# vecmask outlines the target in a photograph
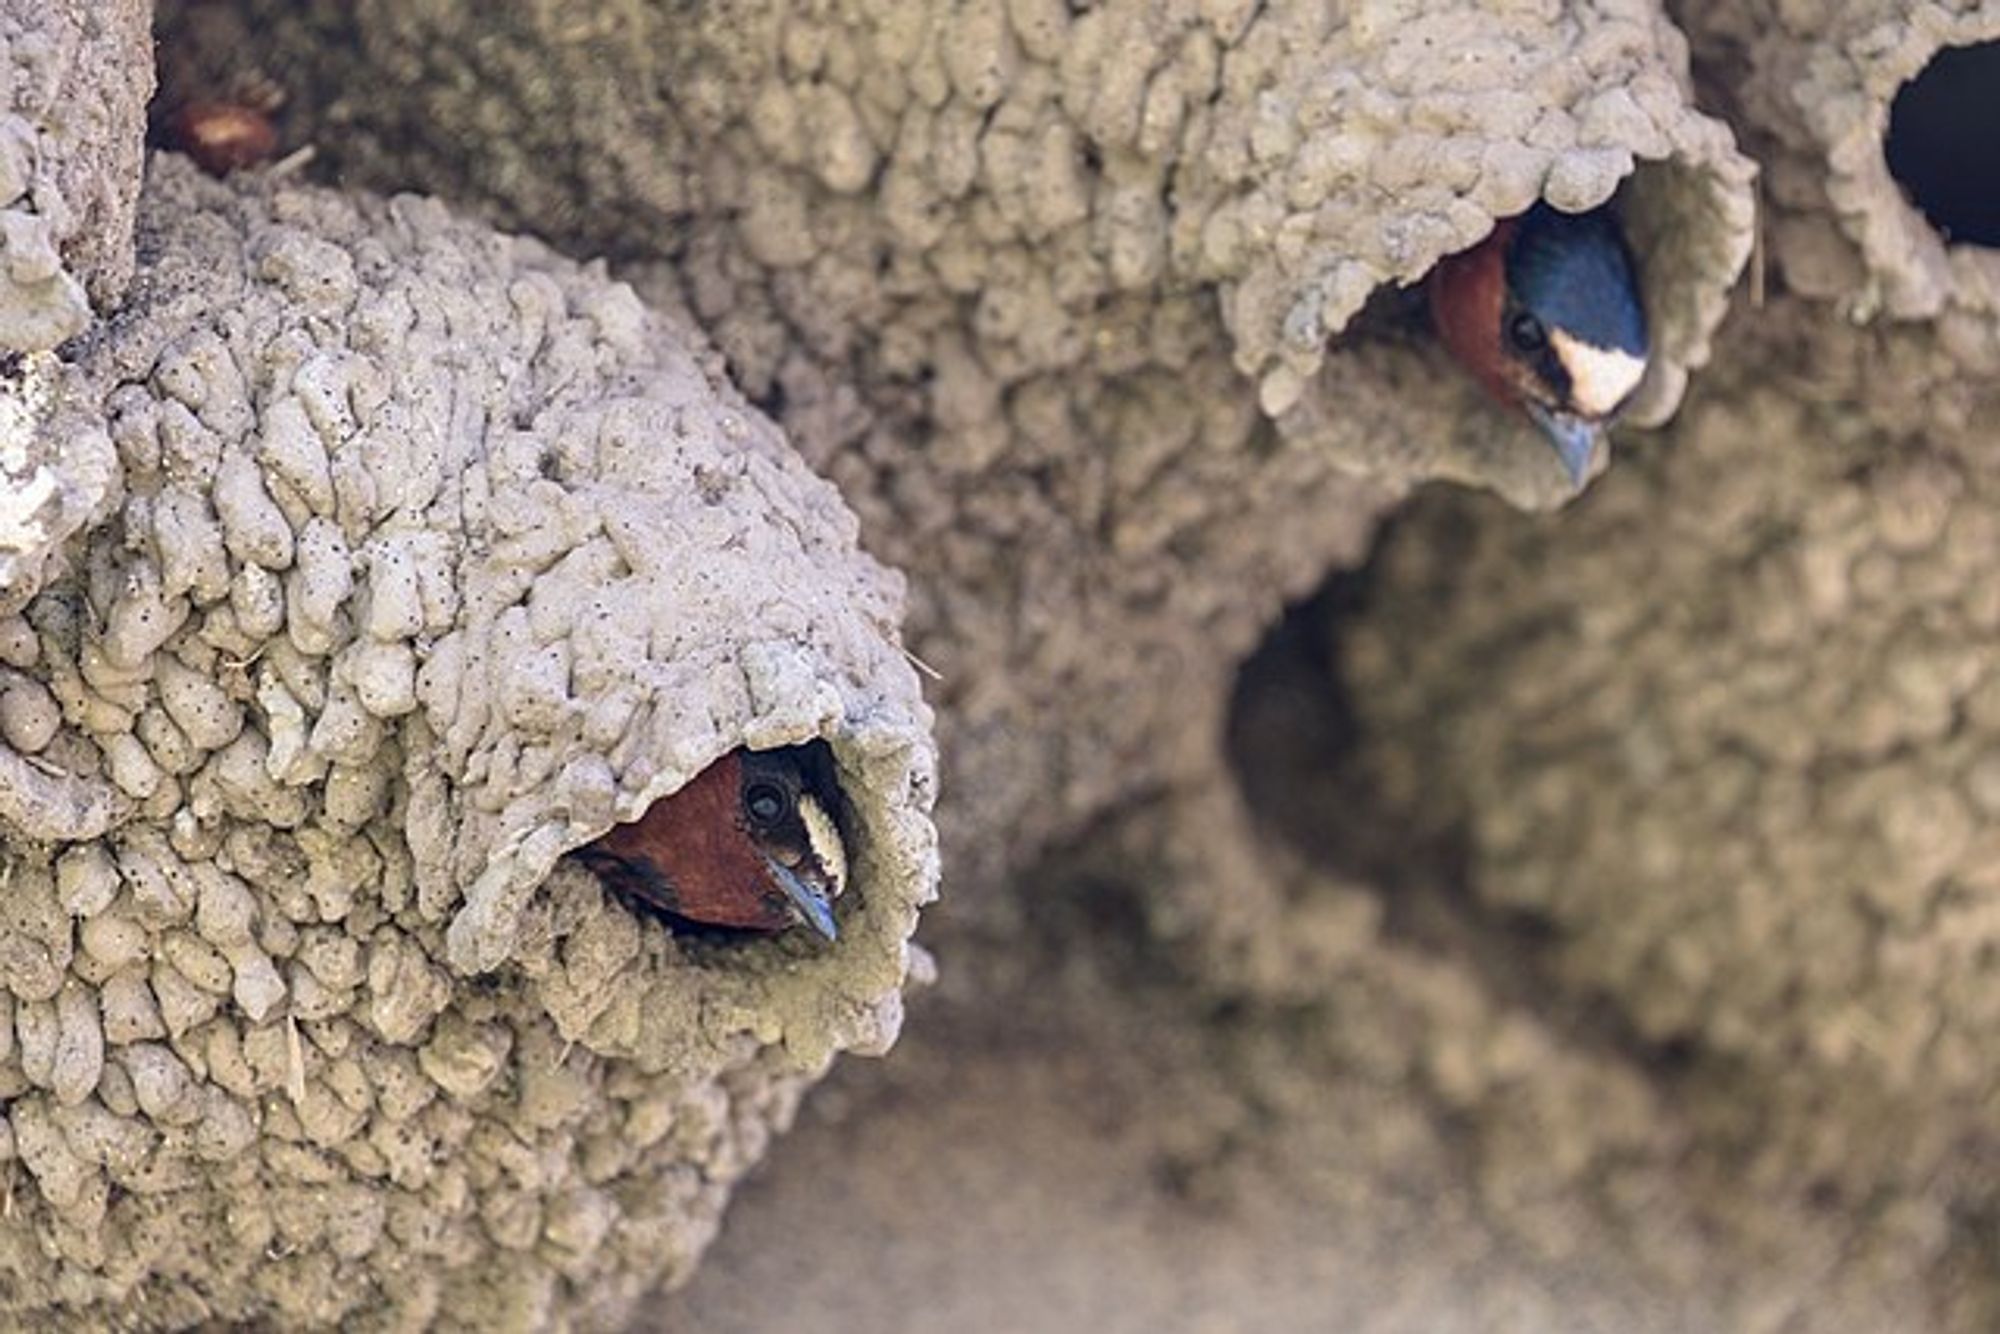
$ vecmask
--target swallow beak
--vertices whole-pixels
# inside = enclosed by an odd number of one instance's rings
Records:
[[[1580,491],[1584,485],[1604,431],[1602,424],[1562,410],[1549,408],[1529,401],[1525,406],[1528,413],[1549,438],[1560,458],[1574,489]]]
[[[765,854],[763,859],[774,880],[802,921],[830,943],[838,940],[838,934],[830,897],[825,891],[816,888],[794,870]]]

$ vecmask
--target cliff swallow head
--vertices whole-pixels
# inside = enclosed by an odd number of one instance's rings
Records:
[[[652,804],[636,822],[620,825],[573,854],[613,889],[672,916],[697,924],[762,932],[781,931],[803,922],[828,941],[838,938],[832,903],[845,888],[846,858],[835,816],[839,800],[825,743],[761,751],[739,749],[719,759],[678,790]]]
[[[1429,282],[1433,318],[1443,342],[1501,403],[1525,412],[1549,436],[1574,485],[1581,487],[1605,426],[1636,390],[1648,366],[1648,331],[1632,256],[1608,208],[1570,215],[1538,202],[1527,214],[1503,221],[1477,247],[1439,262]]]

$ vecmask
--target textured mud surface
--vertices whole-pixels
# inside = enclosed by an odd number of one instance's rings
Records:
[[[1621,202],[1649,257],[1646,280],[1665,352],[1643,416],[1666,414],[1750,249],[1750,169],[1721,125],[1691,107],[1683,41],[1650,5],[1579,5],[1485,16],[1468,5],[1384,5],[1336,23],[1322,5],[872,5],[626,6],[585,19],[452,3],[169,6],[164,81],[169,97],[256,73],[295,90],[285,129],[350,180],[444,191],[576,250],[622,259],[645,293],[688,310],[727,355],[731,373],[859,510],[870,549],[912,574],[911,644],[938,671],[947,788],[978,792],[980,805],[942,814],[952,874],[975,894],[1138,794],[1203,789],[1220,765],[1216,743],[1236,661],[1287,598],[1360,554],[1377,515],[1416,478],[1475,478],[1529,504],[1554,504],[1564,485],[1543,444],[1453,378],[1395,300],[1396,290],[1543,192],[1574,207],[1603,201],[1633,172]],[[1482,51],[1476,60],[1433,61],[1437,49]]]
[[[133,270],[132,221],[139,188],[140,131],[155,80],[148,39],[151,6],[142,0],[52,0],[38,5],[12,4],[0,13],[0,66],[5,72],[0,114],[0,238],[4,238],[4,272],[0,272],[0,347],[13,351],[48,349],[79,330],[89,317],[84,298],[101,305],[116,300]]]
[[[1674,1055],[1678,1109],[1702,1148],[1769,1192],[1792,1191],[1855,1223],[1857,1257],[1897,1250],[1982,1272],[1983,1225],[1997,1201],[1990,1108],[2000,1080],[1991,1057],[1995,688],[1990,649],[2000,613],[1987,579],[1995,549],[1990,444],[1978,433],[1912,435],[1871,424],[1865,378],[1820,404],[1750,385],[1693,409],[1658,458],[1632,468],[1553,527],[1530,528],[1474,503],[1420,506],[1388,541],[1367,588],[1371,605],[1398,611],[1324,626],[1336,685],[1363,724],[1336,786],[1353,801],[1319,807],[1319,833],[1341,849],[1430,848],[1473,928],[1514,942],[1504,976],[1515,986],[1593,1001],[1603,1030],[1633,1052]],[[1818,375],[1844,350],[1861,367],[1881,362],[1876,340],[1848,334],[1814,347]],[[1989,1274],[1961,1327],[1991,1321]],[[1812,448],[1774,451],[1773,437]]]
[[[413,198],[354,202],[282,183],[238,193],[161,159],[142,202],[138,280],[66,370],[65,404],[103,420],[120,463],[117,508],[4,629],[6,895],[0,898],[1,1077],[9,1220],[0,1230],[0,1306],[17,1322],[122,1310],[137,1325],[172,1327],[214,1317],[505,1327],[616,1323],[637,1293],[690,1267],[738,1176],[836,1050],[893,1042],[915,913],[935,881],[927,716],[896,638],[900,582],[854,548],[855,520],[718,376],[712,358],[618,283]],[[793,937],[727,945],[675,938],[555,858],[680,785],[725,750],[819,737],[831,743],[851,812],[856,879],[839,946],[818,950]]]
[[[140,183],[141,133],[155,75],[147,33],[152,7],[143,0],[58,0],[0,7],[0,607],[11,609],[32,590],[56,547],[80,528],[100,506],[110,485],[111,455],[100,425],[62,410],[53,348],[89,325],[92,303],[109,304],[120,296],[133,267],[132,223]]]
[[[1361,962],[1327,976],[1320,1006],[1214,1011],[1173,977],[1076,962],[1118,957],[1132,937],[1065,917],[1047,952],[1013,941],[1014,984],[920,1008],[890,1062],[845,1065],[803,1105],[801,1120],[734,1203],[722,1235],[687,1290],[654,1306],[644,1330],[720,1334],[821,1326],[920,1332],[942,1318],[977,1334],[1046,1330],[1402,1331],[1681,1334],[1712,1330],[1984,1329],[1992,1312],[1965,1301],[1974,1255],[1936,1266],[1937,1216],[1920,1205],[1865,1218],[1845,1202],[1801,1200],[1761,1178],[1746,1192],[1675,1111],[1681,1088],[1648,1063],[1572,1042],[1544,1005],[1505,1001],[1462,963],[1385,939]],[[1721,1081],[1712,1097],[1757,1096],[1755,1081]],[[967,960],[948,948],[941,959],[949,980]]]
[[[707,1284],[660,1321],[755,1327],[950,1307],[1046,1322],[1295,1328],[1316,1287],[1358,1328],[1991,1328],[1995,1320],[1989,839],[1990,489],[2000,258],[1948,239],[1902,196],[1881,155],[1890,98],[1939,46],[2000,36],[1991,4],[938,3],[543,7],[212,0],[163,5],[162,102],[275,84],[284,150],[312,149],[303,177],[428,194],[611,267],[639,296],[414,204],[199,203],[183,167],[160,187],[200,218],[139,256],[246,303],[236,327],[182,311],[187,345],[153,344],[172,283],[8,391],[28,447],[74,441],[72,522],[0,583],[33,602],[11,638],[9,820],[94,844],[26,851],[6,904],[16,1198],[16,1290],[81,1306],[133,1285],[167,1216],[130,1154],[181,1152],[176,1138],[118,1140],[77,1108],[173,1127],[141,1048],[172,1053],[199,1096],[258,1118],[184,1193],[254,1182],[247,1237],[149,1288],[143,1324],[253,1309],[324,1319],[348,1300],[542,1322],[615,1319],[647,1278],[685,1276],[726,1192],[830,1051],[892,1034],[914,906],[930,883],[923,714],[894,641],[895,589],[852,543],[907,572],[912,647],[935,668],[951,885],[937,1041],[903,1072],[851,1077],[852,1119],[815,1130]],[[864,799],[880,886],[835,957],[775,946],[729,961],[630,925],[549,860],[728,744],[831,739]],[[1566,509],[1548,449],[1449,371],[1402,287],[1539,196],[1573,208],[1612,199],[1638,250],[1662,357],[1609,475]],[[459,404],[499,394],[487,489],[447,598],[343,525],[403,492],[313,465],[312,438],[355,436],[360,474],[430,466],[366,435],[388,402],[456,441]],[[652,467],[662,506],[721,489],[746,505],[601,531],[639,571],[662,533],[729,563],[636,647],[623,616],[578,619],[547,599],[602,583],[581,484]],[[401,306],[359,300],[435,227],[464,252],[425,279],[453,337],[394,358]],[[103,915],[136,921],[155,1009],[207,996],[181,1035],[112,1026],[145,1000],[90,948]],[[636,450],[660,395],[710,421],[743,472]],[[384,398],[353,356],[424,365],[482,389]],[[493,694],[428,688],[412,646],[455,636]],[[431,1026],[382,1032],[367,992],[418,997],[449,981]],[[584,693],[651,702],[653,726],[560,709],[564,674]],[[401,1159],[352,1128],[416,1120],[450,1155]],[[146,854],[237,877],[244,899],[152,876]],[[312,964],[306,938],[333,925],[392,952]],[[369,1059],[413,1062],[431,1101],[407,1112]],[[1108,1236],[1126,1299],[1087,1306]],[[840,491],[811,482],[725,374]],[[564,402],[546,428],[511,415],[519,391]],[[209,396],[254,404],[257,428],[208,421]],[[1225,1266],[1166,1235],[1196,1214]],[[715,340],[716,364],[690,362],[676,317]],[[1053,1134],[1103,1137],[1103,1159],[1046,1148]],[[1431,478],[1476,484],[1483,498],[1409,492]],[[420,1263],[379,1289],[389,1245]],[[195,475],[212,520],[174,499]]]

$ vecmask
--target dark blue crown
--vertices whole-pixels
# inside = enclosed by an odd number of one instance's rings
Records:
[[[1647,327],[1632,258],[1610,210],[1601,208],[1582,214],[1566,214],[1540,201],[1521,220],[1506,255],[1506,283],[1515,300],[1550,329],[1559,330],[1590,346],[1623,351],[1644,358],[1648,349]]]

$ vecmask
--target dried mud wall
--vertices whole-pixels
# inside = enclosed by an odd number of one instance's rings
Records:
[[[285,128],[356,180],[434,188],[583,253],[609,253],[650,296],[686,308],[728,357],[731,373],[859,510],[869,548],[912,574],[911,644],[938,672],[947,788],[980,794],[943,816],[947,858],[976,910],[1011,911],[1011,899],[977,893],[1138,795],[1203,787],[1221,771],[1218,738],[1235,665],[1283,602],[1361,552],[1379,514],[1419,478],[1474,478],[1532,505],[1555,503],[1562,479],[1530,432],[1479,404],[1395,314],[1364,331],[1354,317],[1543,192],[1573,208],[1622,196],[1635,232],[1649,239],[1647,281],[1664,351],[1643,415],[1670,413],[1750,246],[1750,168],[1719,123],[1693,108],[1682,39],[1654,5],[1574,5],[1532,15],[1445,4],[1365,7],[1343,22],[1325,5],[856,5],[627,6],[594,18],[456,4],[250,5],[168,7],[166,97],[250,76],[294,90]],[[1441,48],[1482,53],[1469,61],[1429,60]]]
[[[1262,1107],[1304,1114],[1331,1084],[1410,1076],[1467,1135],[1477,1205],[1538,1264],[1629,1262],[1753,1325],[1821,1284],[1888,1320],[1908,1317],[1882,1275],[1936,1277],[1934,1308],[1978,1328],[1984,1101],[1981,917],[1979,432],[1996,357],[1994,257],[1947,241],[1903,199],[1880,154],[1889,97],[1938,47],[1996,35],[1991,7],[1138,3],[488,7],[465,0],[212,1],[161,6],[161,101],[276,86],[282,139],[345,190],[416,189],[614,268],[645,300],[415,203],[350,204],[271,181],[224,193],[157,159],[147,257],[204,292],[177,252],[208,256],[253,317],[234,365],[291,321],[384,338],[353,310],[314,311],[317,244],[344,253],[355,299],[418,261],[411,235],[465,237],[438,289],[486,272],[494,306],[435,296],[495,349],[480,390],[574,374],[584,456],[527,424],[490,436],[497,555],[467,547],[450,628],[581,681],[586,648],[611,682],[638,646],[544,610],[502,567],[543,505],[589,550],[573,489],[646,466],[662,506],[733,458],[739,506],[661,526],[708,551],[786,547],[779,564],[674,593],[694,629],[648,640],[657,725],[619,752],[616,725],[515,698],[475,728],[412,667],[439,590],[403,590],[415,631],[376,619],[375,558],[345,587],[327,547],[349,495],[295,457],[299,441],[399,397],[304,357],[241,376],[290,426],[206,423],[211,338],[146,288],[11,400],[31,422],[87,405],[66,442],[103,525],[68,543],[14,637],[28,716],[61,720],[18,772],[44,847],[19,852],[26,981],[10,984],[33,1208],[69,1249],[54,1257],[7,1231],[22,1292],[80,1309],[139,1283],[169,1197],[212,1204],[241,1178],[273,1193],[266,1230],[159,1283],[155,1324],[252,1311],[328,1319],[347,1301],[609,1321],[649,1279],[685,1273],[730,1181],[831,1050],[886,1041],[931,860],[924,713],[894,642],[895,590],[852,544],[908,572],[910,645],[932,666],[947,800],[938,816],[962,924],[1001,938],[1047,885],[1077,875],[1121,884],[1206,987],[1289,1016],[1247,1045],[1242,1080]],[[745,969],[634,927],[552,859],[729,744],[829,738],[873,831],[867,928],[828,961],[777,944]],[[1531,521],[1566,497],[1547,448],[1450,371],[1402,289],[1539,196],[1573,209],[1613,199],[1638,250],[1660,356],[1632,416],[1611,465],[1585,502]],[[203,1025],[273,1046],[232,1086],[164,1034],[194,1096],[240,1100],[253,1139],[146,1196],[90,1118],[147,1116],[108,1020],[114,990],[82,928],[149,881],[123,870],[109,901],[62,844],[131,828],[246,883],[252,908],[136,918],[149,979],[183,935],[223,959]],[[1427,479],[1475,484],[1500,500],[1416,500],[1283,720],[1343,696],[1360,722],[1299,763],[1303,813],[1287,828],[1256,795],[1283,747],[1244,753],[1239,668],[1288,601],[1367,558],[1383,517]],[[394,940],[378,986],[437,978],[439,1015],[383,1034],[359,994],[377,972],[291,966],[306,920]],[[349,1130],[423,1115],[464,1148],[404,1200]],[[184,458],[210,448],[186,420],[237,441],[192,488],[246,534],[167,575]],[[202,821],[282,830],[336,897],[309,907]],[[697,382],[717,426],[644,463],[634,376],[679,406]],[[251,721],[202,755],[164,698],[210,680]],[[360,1016],[292,1024],[300,991],[350,991]],[[521,332],[575,304],[590,353]],[[585,1064],[552,1127],[532,1086]],[[391,1109],[376,1051],[430,1100]],[[377,1289],[388,1245],[439,1257]],[[161,633],[169,583],[207,614]],[[839,492],[813,484],[724,375]],[[343,767],[374,767],[394,797],[348,791]],[[301,840],[283,773],[327,829]],[[1408,831],[1408,865],[1355,848]],[[723,360],[697,362],[675,320],[700,328]],[[641,570],[679,567],[641,544],[619,554]],[[254,473],[278,491],[229,519]]]
[[[133,268],[133,216],[139,188],[146,105],[154,87],[148,0],[57,0],[0,7],[0,353],[9,354],[0,369],[0,605],[11,605],[39,581],[41,565],[57,545],[79,529],[104,499],[112,463],[103,433],[82,420],[57,431],[37,431],[36,422],[56,404],[54,362],[44,354],[88,326],[91,302],[110,303],[120,296]]]

